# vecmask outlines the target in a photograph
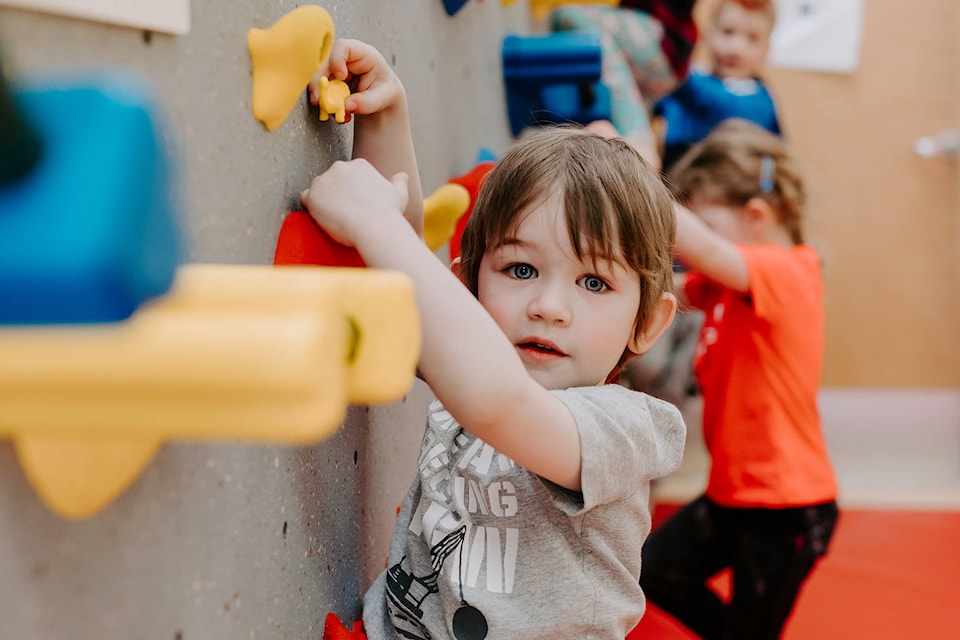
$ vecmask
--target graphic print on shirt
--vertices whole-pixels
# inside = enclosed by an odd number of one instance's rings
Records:
[[[463,594],[464,586],[483,589],[489,593],[510,594],[514,587],[519,547],[519,531],[509,520],[519,512],[516,487],[505,476],[515,470],[514,462],[480,440],[466,433],[441,405],[431,406],[430,424],[419,459],[421,496],[409,523],[409,533],[429,543],[432,572],[422,576],[413,575],[414,570],[405,566],[406,557],[388,570],[387,589],[395,628],[402,637],[427,640],[431,637],[422,623],[424,609],[439,590],[438,581],[445,578],[459,593],[461,604],[450,622],[457,640],[481,640],[486,637],[487,623],[482,613],[468,604]]]
[[[707,320],[701,330],[694,359],[695,364],[695,368],[708,351],[709,347],[717,342],[719,335],[719,327],[723,319],[725,308],[723,302],[717,302],[713,308],[711,313],[707,316]]]
[[[414,575],[403,568],[403,560],[389,568],[386,579],[388,597],[395,607],[391,607],[395,623],[395,629],[404,637],[419,640],[428,640],[432,637],[420,621],[423,615],[422,603],[429,596],[438,592],[437,582],[444,562],[449,555],[460,548],[464,537],[465,526],[445,536],[445,537],[431,549],[431,560],[433,571],[429,574],[422,576]],[[398,622],[412,624],[412,629],[401,626]],[[485,630],[483,635],[479,636],[481,640],[485,635]]]

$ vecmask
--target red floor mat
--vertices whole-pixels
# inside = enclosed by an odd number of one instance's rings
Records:
[[[843,509],[829,554],[818,566],[804,587],[785,629],[784,640],[844,640],[866,638],[873,640],[897,639],[960,640],[960,512],[886,511]],[[696,638],[671,617],[649,604],[647,614],[627,639],[684,640]],[[654,526],[675,510],[678,505],[660,505],[654,514]]]

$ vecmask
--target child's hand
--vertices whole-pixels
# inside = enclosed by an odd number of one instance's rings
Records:
[[[408,175],[400,172],[387,181],[367,160],[357,159],[348,162],[340,161],[334,163],[326,172],[314,178],[309,189],[301,192],[301,202],[315,220],[337,241],[348,246],[357,246],[365,235],[378,232],[384,216],[395,215],[400,219],[408,201]]]
[[[372,46],[356,40],[335,40],[324,74],[331,78],[345,82],[350,86],[351,94],[343,103],[342,122],[350,122],[353,115],[361,116],[356,119],[353,134],[353,158],[364,158],[384,176],[395,176],[401,172],[410,178],[404,189],[404,200],[407,220],[418,234],[422,234],[423,226],[422,191],[410,127],[407,100],[403,85],[380,52]],[[317,101],[317,84],[311,83],[311,100]]]
[[[405,93],[402,83],[379,51],[372,46],[361,41],[349,39],[335,40],[328,62],[327,69],[321,72],[325,76],[346,82],[351,87],[351,95],[345,100],[346,116],[345,122],[350,122],[352,114],[369,115],[389,110],[405,102]],[[313,79],[309,86],[310,99],[313,104],[317,104],[319,75]]]
[[[589,123],[583,127],[587,130],[606,139],[610,139],[620,137],[619,133],[610,121],[606,120],[597,120]]]
[[[633,147],[656,171],[660,171],[661,167],[661,158],[655,140],[651,137],[638,135],[625,138],[625,141]],[[604,138],[609,139],[621,137],[619,133],[611,122],[607,120],[599,120],[586,124],[584,128]]]

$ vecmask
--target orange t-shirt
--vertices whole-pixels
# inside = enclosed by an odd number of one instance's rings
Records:
[[[823,361],[824,333],[823,283],[819,258],[813,248],[805,244],[789,249],[773,244],[737,245],[748,267],[750,291],[745,293],[734,292],[698,274],[689,275],[685,290],[692,304],[706,312],[694,366],[703,396],[703,436],[712,460],[706,495],[718,504],[734,507],[784,507],[816,504],[837,498],[837,483],[821,428],[817,399]]]

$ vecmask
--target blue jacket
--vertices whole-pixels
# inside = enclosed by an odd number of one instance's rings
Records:
[[[735,117],[749,120],[780,136],[781,132],[773,97],[760,79],[724,79],[693,70],[683,85],[655,105],[654,113],[664,117],[666,124],[664,163],[665,169],[674,162],[667,160],[672,156],[674,161],[691,146],[706,137],[715,126],[724,120]]]

